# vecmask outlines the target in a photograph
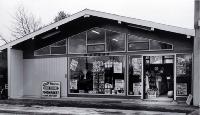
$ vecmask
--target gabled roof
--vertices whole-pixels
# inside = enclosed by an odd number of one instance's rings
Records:
[[[103,18],[110,19],[122,22],[124,22],[132,24],[139,25],[143,26],[157,29],[172,32],[182,34],[190,36],[194,36],[195,35],[195,31],[193,29],[189,29],[173,26],[157,23],[151,21],[147,21],[133,18],[121,16],[113,14],[102,12],[86,9],[84,10],[74,14],[73,15],[69,17],[52,24],[49,25],[41,29],[31,33],[19,39],[17,39],[9,43],[2,46],[0,46],[0,50],[2,50],[22,42],[29,39],[33,38],[38,35],[48,31],[54,28],[56,28],[75,19],[79,18],[83,16],[94,16]]]

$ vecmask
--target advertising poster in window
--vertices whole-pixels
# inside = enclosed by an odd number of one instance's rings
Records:
[[[177,57],[177,75],[185,75],[186,73],[186,61],[185,63],[186,60],[185,59],[181,57]]]
[[[150,56],[150,64],[162,64],[162,56]]]
[[[180,96],[181,95],[187,95],[187,83],[177,83],[177,88],[176,86],[177,94],[178,95]]]
[[[140,75],[141,75],[142,71],[142,59],[140,58],[133,58],[132,61],[133,70],[133,74]]]
[[[120,62],[114,62],[114,73],[122,73],[122,63]]]
[[[134,95],[140,95],[142,91],[141,90],[141,83],[133,83],[133,89]]]
[[[71,60],[70,69],[74,71],[75,71],[77,67],[78,63],[79,62],[73,59]]]
[[[71,79],[70,82],[70,89],[77,90],[77,86],[78,80],[76,79]]]
[[[42,83],[42,97],[45,98],[60,98],[60,82],[49,81],[45,81],[43,82]]]
[[[104,65],[103,61],[94,61],[93,64],[93,72],[100,72],[102,70],[102,66],[104,66]]]
[[[124,88],[124,80],[120,79],[115,79],[115,90],[123,90]]]

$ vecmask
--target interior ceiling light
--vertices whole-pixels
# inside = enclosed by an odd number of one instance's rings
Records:
[[[118,42],[118,40],[116,39],[111,39],[114,41]]]
[[[92,30],[93,33],[100,34],[100,33],[94,30]]]
[[[150,31],[154,31],[154,28],[150,27],[143,26],[139,25],[130,24],[127,26],[140,29]]]

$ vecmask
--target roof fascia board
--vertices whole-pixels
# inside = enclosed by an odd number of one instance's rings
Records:
[[[82,11],[77,13],[75,14],[74,14],[71,16],[65,19],[49,25],[41,29],[27,35],[21,38],[15,40],[9,43],[2,46],[0,46],[0,50],[6,49],[7,48],[12,47],[12,46],[24,41],[34,37],[40,34],[48,31],[61,25],[71,21],[85,15],[86,14],[85,11]]]
[[[103,18],[110,19],[114,20],[128,23],[133,24],[145,26],[154,28],[166,31],[182,34],[193,36],[195,35],[195,30],[191,29],[189,29],[178,27],[162,24],[149,21],[142,20],[138,19],[121,16],[118,15],[101,12],[98,11],[85,9],[85,10],[79,12],[74,14],[71,16],[65,19],[59,21],[55,23],[49,25],[41,29],[27,35],[19,39],[17,39],[9,43],[2,46],[0,46],[0,50],[6,49],[7,48],[12,47],[12,46],[24,41],[32,38],[40,34],[50,30],[57,27],[61,25],[69,22],[73,20],[83,16],[86,15],[90,15]]]
[[[89,10],[87,10],[87,13],[93,16],[101,17],[114,20],[120,21],[132,24],[140,25],[154,28],[162,30],[171,32],[178,33],[186,35],[194,36],[195,35],[195,31],[192,29],[183,28],[169,25],[162,24],[149,21],[143,20],[132,18],[121,16],[113,14],[106,13],[97,11]]]

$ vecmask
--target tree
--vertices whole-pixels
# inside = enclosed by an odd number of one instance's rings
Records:
[[[0,46],[1,46],[8,43],[8,42],[0,33]]]
[[[70,16],[70,14],[66,14],[64,11],[60,11],[60,13],[59,11],[57,15],[54,19],[54,23],[55,22],[59,21]]]
[[[12,36],[14,36],[16,38],[20,38],[39,29],[41,27],[41,23],[40,19],[37,18],[31,13],[26,10],[25,9],[22,5],[18,7],[15,13],[14,18],[14,27],[10,30],[12,30]]]

